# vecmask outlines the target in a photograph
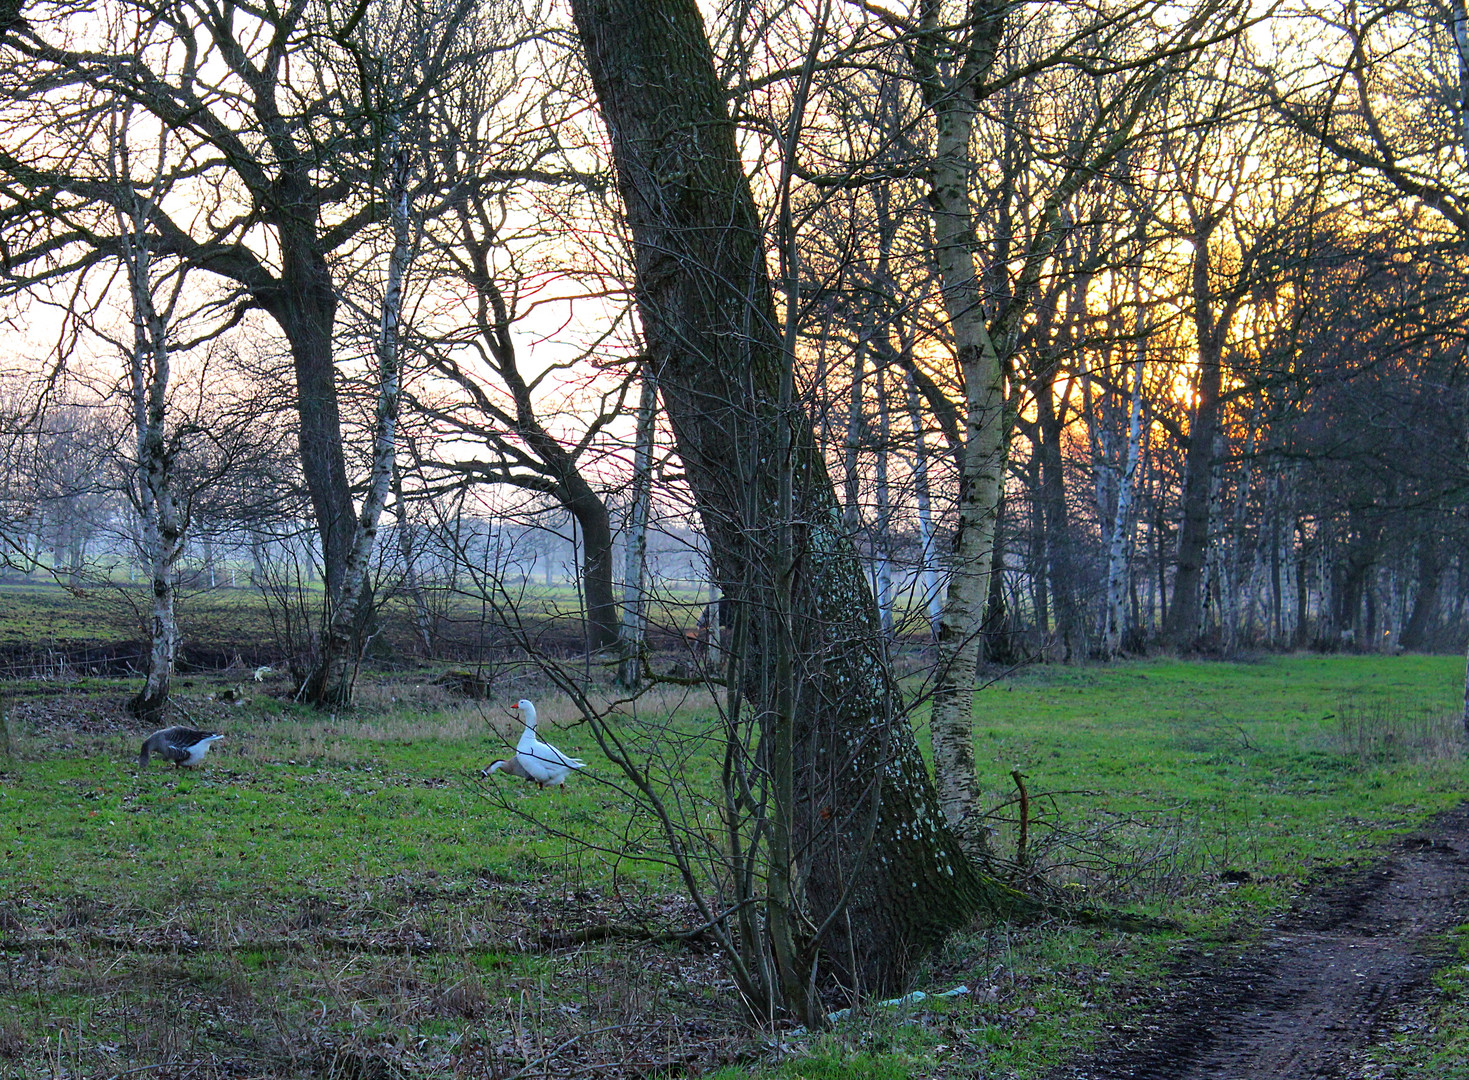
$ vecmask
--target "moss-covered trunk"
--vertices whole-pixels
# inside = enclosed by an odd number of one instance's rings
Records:
[[[781,343],[766,262],[766,244],[697,6],[690,0],[574,0],[573,10],[612,143],[620,188],[635,246],[637,298],[650,360],[707,536],[721,592],[749,612],[744,671],[750,702],[767,717],[777,710],[776,609],[792,612],[794,722],[790,733],[794,770],[792,857],[809,927],[819,928],[826,972],[864,991],[884,993],[902,986],[927,950],[996,895],[966,861],[941,814],[882,652],[876,611],[807,417],[796,418],[792,446],[794,558],[789,575],[777,580],[777,472]]]

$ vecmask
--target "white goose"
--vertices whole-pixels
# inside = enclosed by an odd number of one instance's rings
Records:
[[[586,768],[583,761],[565,755],[555,747],[536,739],[536,709],[528,699],[521,699],[512,709],[517,710],[525,726],[513,758],[496,760],[480,773],[486,777],[493,773],[502,772],[534,782],[541,788],[562,785],[571,771]]]
[[[178,767],[193,767],[199,765],[214,742],[223,738],[222,734],[211,733],[180,726],[176,726],[156,731],[143,742],[139,757],[139,769],[146,768],[151,753],[165,760],[174,762]]]

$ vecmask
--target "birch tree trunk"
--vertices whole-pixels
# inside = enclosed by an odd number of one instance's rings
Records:
[[[890,433],[890,414],[886,391],[885,369],[880,366],[876,372],[876,392],[878,415],[878,432],[875,473],[876,519],[874,542],[875,576],[875,591],[884,640],[891,641],[894,627],[891,558],[891,501],[888,464]]]
[[[632,499],[624,547],[624,582],[621,635],[622,661],[619,680],[623,686],[633,690],[639,685],[641,657],[645,634],[644,615],[646,608],[647,528],[651,499],[652,459],[657,390],[651,371],[643,370],[635,439]],[[711,624],[711,635],[717,632],[719,621],[716,615]]]
[[[127,244],[124,255],[133,309],[134,342],[129,367],[136,446],[136,504],[141,524],[143,553],[149,569],[151,589],[147,675],[142,689],[129,702],[130,712],[151,724],[159,724],[167,707],[178,644],[178,630],[175,611],[174,567],[183,550],[185,523],[173,484],[174,451],[166,430],[168,392],[171,375],[167,322],[155,305],[150,246],[146,234],[146,214],[140,206],[127,223]]]
[[[855,537],[861,526],[861,497],[859,467],[859,451],[864,441],[864,413],[863,390],[865,376],[868,329],[864,326],[859,334],[852,361],[852,378],[849,394],[846,436],[843,451],[843,522],[850,536]]]
[[[925,431],[917,388],[910,373],[906,381],[908,408],[913,430],[913,477],[920,544],[920,568],[923,593],[927,607],[931,638],[937,641],[940,628],[944,601],[936,565],[929,474],[928,454],[925,437]]]
[[[932,699],[930,723],[936,785],[943,814],[971,854],[982,857],[988,853],[987,832],[980,821],[972,723],[973,698],[981,638],[980,633],[988,589],[998,504],[1006,459],[1004,362],[986,324],[986,307],[975,262],[978,245],[969,200],[969,178],[975,168],[970,149],[982,80],[993,67],[1008,8],[1001,4],[975,4],[961,64],[945,79],[940,53],[940,3],[924,0],[920,9],[921,34],[912,50],[925,102],[935,120],[935,150],[931,161],[928,200],[944,303],[965,388],[963,462],[946,597],[938,635],[938,675]]]
[[[928,193],[934,260],[939,270],[944,306],[965,391],[963,454],[949,584],[939,636],[939,665],[932,702],[932,732],[936,782],[944,812],[972,852],[983,853],[987,843],[978,815],[972,727],[976,670],[1011,428],[1005,382],[1016,340],[1030,312],[1041,276],[1064,234],[1063,212],[1079,190],[1115,160],[1173,68],[1173,61],[1154,63],[1122,95],[1107,97],[1032,220],[1032,235],[1018,258],[1019,268],[1007,282],[1005,266],[994,268],[987,283],[976,264],[978,245],[968,186],[976,169],[971,146],[978,109],[1013,7],[991,0],[975,0],[956,29],[938,0],[920,0],[917,32],[908,49],[925,105],[934,121],[934,150],[929,164]],[[1197,11],[1180,27],[1174,46],[1190,41],[1214,12]],[[1006,296],[991,314],[988,298]]]
[[[1125,626],[1124,597],[1129,553],[1132,545],[1132,508],[1135,496],[1137,471],[1141,455],[1142,417],[1142,393],[1146,355],[1146,337],[1139,332],[1135,345],[1136,353],[1133,364],[1133,381],[1129,409],[1129,420],[1125,465],[1117,486],[1116,506],[1109,532],[1106,589],[1106,606],[1107,616],[1104,647],[1109,658],[1120,653]]]

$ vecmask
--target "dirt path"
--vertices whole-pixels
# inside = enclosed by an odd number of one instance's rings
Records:
[[[1128,1024],[1096,1058],[1053,1073],[1053,1080],[1294,1080],[1353,1077],[1353,1053],[1383,1038],[1394,1007],[1422,993],[1432,972],[1449,960],[1449,945],[1438,935],[1469,920],[1469,806],[1467,802],[1400,840],[1384,858],[1367,868],[1337,871],[1316,887],[1294,912],[1263,933],[1241,958],[1222,962],[1200,955],[1183,961],[1174,976],[1174,992],[1158,1009]]]

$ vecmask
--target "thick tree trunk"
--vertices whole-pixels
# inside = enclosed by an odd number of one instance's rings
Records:
[[[339,596],[355,532],[356,521],[346,469],[336,385],[332,335],[337,304],[336,291],[325,257],[315,250],[314,229],[300,225],[295,229],[281,228],[282,266],[280,280],[255,292],[257,301],[273,316],[289,341],[296,379],[300,458],[322,545],[323,566],[329,602],[335,602]]]
[[[1431,535],[1424,535],[1418,542],[1418,572],[1411,613],[1399,637],[1399,644],[1405,650],[1412,651],[1422,649],[1426,641],[1438,607],[1443,568],[1436,542]]]
[[[753,708],[777,716],[779,644],[767,616],[777,590],[791,615],[792,663],[792,848],[808,908],[802,925],[819,927],[827,971],[850,987],[881,994],[901,987],[930,947],[994,897],[945,827],[891,676],[880,656],[874,605],[806,416],[790,423],[795,559],[787,580],[774,579],[778,497],[774,461],[784,426],[778,408],[782,351],[765,258],[765,235],[747,182],[697,6],[690,0],[573,0],[573,12],[610,137],[636,258],[637,298],[651,362],[710,547],[720,590],[744,611],[745,684]]]
[[[591,651],[614,649],[618,643],[619,619],[616,597],[614,565],[615,561],[614,536],[609,512],[605,503],[573,466],[563,474],[556,494],[562,504],[574,517],[581,531],[583,547],[581,566],[582,583],[587,613],[587,639]]]
[[[1035,399],[1041,486],[1039,493],[1043,517],[1046,564],[1042,571],[1048,573],[1056,616],[1056,628],[1065,662],[1075,662],[1085,658],[1084,632],[1076,594],[1078,585],[1065,486],[1065,474],[1062,447],[1066,423],[1064,398],[1058,410],[1054,395],[1055,365],[1050,363],[1037,379]]]
[[[1189,432],[1182,497],[1182,517],[1172,599],[1164,629],[1165,640],[1176,649],[1187,650],[1195,646],[1202,631],[1201,583],[1209,541],[1209,520],[1217,444],[1221,421],[1222,355],[1227,321],[1213,317],[1208,276],[1210,231],[1206,229],[1194,237],[1193,278],[1194,315],[1199,368],[1195,406]]]

